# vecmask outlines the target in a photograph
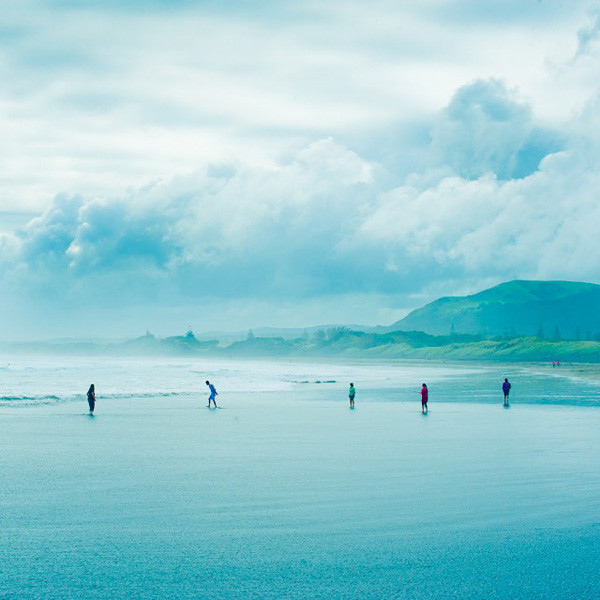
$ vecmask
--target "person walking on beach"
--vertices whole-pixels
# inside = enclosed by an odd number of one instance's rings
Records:
[[[95,388],[94,384],[91,384],[88,390],[87,394],[87,398],[89,406],[89,411],[91,415],[94,412],[96,396],[95,398]]]
[[[509,404],[509,393],[511,388],[511,384],[509,382],[507,378],[506,377],[502,385],[502,388],[504,396],[504,406],[508,406]]]
[[[213,403],[215,408],[217,408],[216,401],[216,395],[219,395],[218,394],[214,385],[212,384],[207,380],[205,383],[209,387],[210,393],[207,406],[210,408],[211,404],[211,399]]]
[[[353,409],[355,405],[354,403],[356,392],[356,390],[353,383],[350,383],[349,392],[348,391],[350,406]]]
[[[425,414],[428,412],[428,390],[427,386],[424,382],[422,385],[421,392],[422,409],[422,413]]]

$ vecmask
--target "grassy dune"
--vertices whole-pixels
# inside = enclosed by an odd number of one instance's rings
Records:
[[[430,336],[421,332],[396,332],[388,334],[368,334],[354,331],[342,330],[327,333],[319,338],[308,339],[285,340],[281,338],[256,338],[235,343],[224,349],[228,354],[245,356],[256,355],[342,355],[362,357],[472,360],[529,361],[552,361],[557,359],[567,362],[577,362],[600,363],[600,341],[552,341],[531,337],[521,337],[509,340],[490,340],[478,339],[474,336]]]

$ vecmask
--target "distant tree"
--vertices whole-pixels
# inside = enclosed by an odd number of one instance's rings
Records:
[[[326,339],[326,335],[325,330],[321,329],[319,329],[314,332],[314,339],[319,342],[321,342],[325,340]]]
[[[557,341],[562,339],[561,336],[560,329],[558,325],[555,326],[555,327],[553,339]]]
[[[543,339],[545,338],[543,324],[540,324],[538,330],[537,336],[539,339]]]
[[[580,328],[578,327],[577,327],[575,332],[575,336],[574,339],[578,341],[582,339],[581,334]]]
[[[252,330],[250,330],[252,329],[248,330],[247,336],[246,338],[247,340],[251,340],[255,339],[255,336]]]
[[[450,335],[453,336],[454,336],[456,332],[455,329],[455,325],[453,320],[451,323],[450,331]]]
[[[338,339],[346,333],[350,332],[349,328],[342,326],[337,326],[339,327],[334,327],[327,329],[326,333],[326,337],[329,341],[333,341]]]

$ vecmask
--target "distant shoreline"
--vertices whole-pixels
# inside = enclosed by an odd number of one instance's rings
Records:
[[[549,374],[560,377],[580,378],[600,383],[600,363],[562,363],[562,361],[560,366],[553,369],[551,365],[543,364],[550,372]]]
[[[238,358],[348,358],[418,360],[529,363],[550,363],[558,359],[563,363],[600,364],[600,341],[548,340],[535,337],[499,338],[485,339],[480,336],[457,334],[446,336],[434,336],[418,331],[382,333],[369,333],[341,328],[321,330],[314,335],[291,339],[279,337],[251,337],[224,345],[217,340],[200,341],[190,332],[184,336],[157,338],[150,334],[122,342],[18,342],[0,344],[0,352],[36,354],[135,356],[172,356]]]

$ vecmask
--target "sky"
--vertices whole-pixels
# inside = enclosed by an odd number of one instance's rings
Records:
[[[297,327],[331,323],[389,324],[438,296],[472,293],[511,279],[556,279],[600,282],[600,172],[600,2],[583,0],[420,0],[322,1],[80,0],[4,0],[0,17],[0,276],[1,339],[40,339],[66,337],[129,337],[150,330],[162,336],[186,331],[239,330],[262,326]]]

